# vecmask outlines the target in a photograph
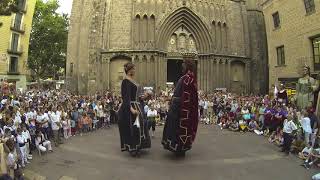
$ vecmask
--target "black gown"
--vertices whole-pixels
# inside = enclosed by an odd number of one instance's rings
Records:
[[[162,144],[164,148],[175,153],[183,155],[186,151],[190,150],[195,139],[198,125],[198,102],[197,87],[196,80],[192,72],[188,72],[187,74],[180,78],[175,88],[167,118],[165,124],[163,133]]]
[[[118,113],[119,117],[119,127],[121,146],[121,151],[126,151],[133,152],[141,150],[139,149],[150,148],[151,146],[150,138],[148,135],[148,131],[146,131],[147,126],[145,123],[145,119],[143,116],[143,110],[137,96],[138,92],[138,85],[127,79],[123,79],[121,87],[121,93],[123,102],[122,103]],[[132,107],[140,112],[139,115],[139,121],[140,127],[134,125],[135,121],[136,121],[137,115],[133,115],[130,110],[130,107]]]

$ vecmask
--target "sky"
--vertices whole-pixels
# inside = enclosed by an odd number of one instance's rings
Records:
[[[70,15],[71,14],[72,4],[73,0],[59,0],[60,8],[58,9],[58,13],[59,13],[63,14],[62,13],[68,14]]]

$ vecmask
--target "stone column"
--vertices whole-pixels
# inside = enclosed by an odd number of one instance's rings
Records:
[[[203,57],[203,70],[202,68],[203,74],[203,91],[207,91],[206,87],[207,89],[207,75],[206,77],[207,69],[207,58],[205,57]]]
[[[213,85],[212,80],[212,62],[211,57],[208,57],[208,72],[209,70],[208,75],[208,91],[212,91],[212,85],[213,87],[212,83]]]
[[[165,77],[165,71],[164,73],[165,69],[165,65],[166,65],[164,61],[165,60],[163,55],[161,55],[159,61],[159,77],[160,75],[159,79],[160,85],[162,89],[165,87],[165,80],[166,82]]]
[[[216,62],[213,56],[211,61],[212,69],[212,74],[211,72],[212,80],[212,89],[213,91],[216,87]]]
[[[207,66],[207,73],[206,71],[207,75],[207,79],[206,83],[207,87],[207,91],[210,91],[211,87],[211,83],[210,82],[211,80],[210,75],[211,69],[210,62],[210,58],[209,55],[206,59],[207,63],[206,62]]]
[[[222,23],[220,28],[221,38],[221,53],[224,54],[225,54],[225,48],[224,47],[226,42],[225,41],[224,35],[225,37],[225,35],[223,23]]]
[[[226,86],[226,64],[225,59],[223,59],[221,64],[221,68],[222,72],[220,73],[221,75],[222,82],[221,85],[224,89]]]
[[[215,26],[216,28],[216,45],[217,43],[216,48],[218,54],[221,54],[221,27],[220,29],[221,25],[219,25],[219,23]]]
[[[203,56],[201,59],[201,66],[200,73],[201,71],[201,75],[200,79],[201,77],[200,83],[201,87],[200,85],[202,91],[203,89],[204,91],[204,62],[205,60]]]
[[[157,89],[159,85],[158,76],[159,73],[158,68],[158,55],[155,55],[154,58],[154,65],[155,73],[154,71],[155,75],[154,78],[155,76],[155,89],[156,91],[159,89]]]
[[[231,60],[228,60],[227,63],[227,84],[228,82],[227,87],[229,92],[231,88],[231,73],[232,75],[231,68]]]
[[[197,62],[197,79],[198,87],[199,91],[201,89],[200,82],[201,84],[200,80],[201,81],[200,75],[201,77],[201,63],[200,65],[201,61],[200,56]]]
[[[163,74],[164,72],[163,76],[164,78],[163,83],[163,87],[166,87],[167,77],[167,61],[168,61],[166,57],[165,57],[163,61],[163,66],[164,70]]]
[[[215,71],[215,66],[213,58],[211,56],[210,61],[210,91],[213,91],[214,90],[214,86],[216,85],[214,85],[215,81],[215,73],[214,75]]]
[[[107,68],[106,71],[107,71],[106,78],[107,82],[106,85],[107,83],[107,88],[110,89],[110,58],[107,58],[106,60],[106,64]]]
[[[219,75],[220,67],[220,60],[218,59],[215,60],[216,66],[216,79],[215,77],[216,81],[216,88],[220,88],[220,73]]]
[[[249,64],[247,61],[245,64],[245,92],[246,94],[249,93],[249,72],[248,74],[249,68]]]
[[[153,73],[155,72],[152,72],[150,58],[149,56],[145,57],[147,58],[147,62],[145,63],[147,63],[146,68],[147,66],[146,72],[147,76],[146,77],[146,85],[149,86],[151,82],[151,76],[152,78],[151,73]]]
[[[143,76],[142,78],[143,74],[143,61],[142,57],[139,57],[139,61],[138,68],[139,69],[138,74],[139,84],[143,84]]]

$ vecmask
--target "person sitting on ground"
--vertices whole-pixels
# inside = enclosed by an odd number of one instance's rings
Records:
[[[35,144],[37,149],[41,152],[48,152],[46,151],[52,152],[52,148],[51,143],[50,141],[45,139],[44,134],[40,131],[36,131],[36,135],[37,135],[35,139]]]
[[[304,139],[303,141],[300,137],[299,139],[300,135],[297,135],[297,138],[294,139],[292,143],[291,152],[296,154],[300,152],[302,152],[302,151],[306,146],[304,142]]]
[[[220,123],[221,129],[229,128],[227,126],[228,117],[227,114],[223,111],[221,111],[222,113],[221,112]]]
[[[248,130],[251,132],[253,132],[257,134],[258,135],[263,135],[262,127],[261,129],[258,122],[256,119],[254,119],[250,121],[248,126]]]
[[[311,152],[312,150],[312,145],[311,144],[313,143],[309,143],[308,146],[306,146],[301,152],[300,151],[298,155],[299,157],[300,158],[304,160],[306,160]]]
[[[238,119],[234,119],[232,123],[231,125],[230,123],[229,129],[234,132],[240,131],[239,130],[239,124],[237,120]]]
[[[316,161],[317,163],[320,157],[320,148],[316,148],[318,149],[313,149],[309,154],[308,156],[302,165],[303,166],[307,169],[310,169],[314,163],[315,165]]]
[[[239,128],[240,132],[246,132],[248,129],[247,122],[246,121],[242,119],[243,120],[239,120]]]

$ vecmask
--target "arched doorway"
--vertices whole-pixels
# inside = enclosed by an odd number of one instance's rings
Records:
[[[110,62],[109,76],[110,78],[109,86],[111,90],[117,92],[117,93],[120,92],[121,87],[121,83],[125,75],[124,69],[124,65],[132,60],[131,59],[131,58],[123,56],[119,56],[119,57],[112,58]]]
[[[185,53],[192,53],[197,52],[197,49],[195,44],[195,40],[192,33],[191,33],[186,29],[184,25],[182,25],[174,32],[168,42],[167,49],[168,52],[167,57],[167,82],[173,83],[175,84],[179,79],[182,75],[182,65],[183,61],[182,54]]]
[[[245,63],[244,63],[241,61],[235,61],[231,62],[231,91],[235,93],[242,94],[240,93],[245,93],[246,86],[245,81]]]
[[[183,58],[183,53],[202,54],[207,54],[211,52],[212,48],[212,38],[209,29],[202,19],[190,9],[186,7],[183,7],[176,10],[171,14],[165,17],[157,31],[157,39],[156,44],[159,50],[163,50],[166,54],[165,59],[167,63],[165,65],[167,70],[161,75],[166,77],[164,81],[171,82],[175,82],[181,75],[181,66]],[[197,72],[198,76],[201,71],[206,71],[202,68]]]

